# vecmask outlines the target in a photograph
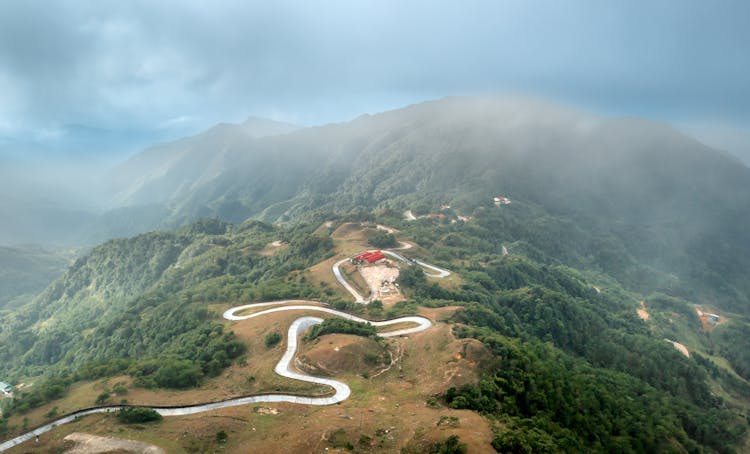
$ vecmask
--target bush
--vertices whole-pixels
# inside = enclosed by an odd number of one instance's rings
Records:
[[[157,422],[162,420],[162,416],[153,409],[141,407],[127,407],[117,411],[117,417],[120,422],[128,424],[153,422]]]
[[[100,394],[97,398],[95,402],[95,404],[100,405],[104,403],[110,397],[110,393],[106,390]]]
[[[455,435],[452,435],[443,441],[435,443],[430,447],[429,452],[431,454],[465,454],[467,451],[467,445],[459,442],[459,437]]]
[[[398,242],[394,235],[381,230],[378,230],[370,237],[369,242],[371,245],[377,248],[389,248],[397,246]]]
[[[187,360],[171,360],[158,369],[154,375],[154,380],[157,386],[167,388],[174,388],[181,389],[193,387],[199,385],[203,374],[199,366]]]
[[[306,338],[309,340],[313,340],[323,335],[332,333],[351,334],[366,337],[376,337],[377,334],[374,326],[368,323],[357,322],[345,319],[334,318],[324,320],[321,324],[313,326]]]
[[[267,348],[272,348],[281,342],[282,338],[281,334],[278,334],[280,333],[274,331],[274,332],[269,333],[265,338],[265,344]]]
[[[118,382],[113,386],[112,391],[115,395],[122,396],[128,393],[128,389],[127,388],[123,382]]]

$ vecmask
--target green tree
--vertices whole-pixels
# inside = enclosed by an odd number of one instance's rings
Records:
[[[265,340],[265,344],[267,348],[272,348],[274,347],[281,342],[282,338],[281,334],[277,332],[274,331],[266,335]]]

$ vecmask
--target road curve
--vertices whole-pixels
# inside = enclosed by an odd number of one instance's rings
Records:
[[[278,374],[288,378],[329,386],[335,391],[332,395],[324,397],[316,397],[287,394],[267,394],[247,396],[203,404],[179,407],[163,407],[155,406],[149,407],[163,416],[175,416],[188,415],[253,403],[274,403],[285,402],[306,405],[332,405],[347,399],[351,394],[351,389],[344,383],[333,379],[308,375],[294,371],[291,365],[297,351],[299,336],[313,325],[322,323],[323,319],[315,317],[305,316],[296,319],[288,329],[286,351],[273,370]],[[320,305],[316,301],[294,300],[286,300],[242,305],[229,309],[223,315],[226,320],[238,321],[282,311],[302,310],[323,312],[359,322],[365,322],[379,327],[408,322],[416,323],[414,327],[379,333],[380,337],[394,337],[426,330],[432,325],[429,319],[417,316],[408,316],[385,321],[372,322],[355,316]],[[35,438],[61,425],[72,422],[87,415],[119,411],[124,406],[103,406],[74,412],[0,444],[0,452]],[[236,315],[236,313],[253,308],[279,306],[246,315]]]
[[[225,319],[236,321],[262,316],[271,313],[293,310],[297,310],[318,311],[334,315],[357,322],[368,323],[376,327],[382,327],[400,323],[411,322],[418,326],[393,331],[381,332],[377,333],[381,337],[395,337],[415,333],[428,329],[432,324],[430,320],[426,318],[418,316],[406,316],[384,321],[371,321],[343,312],[323,306],[317,305],[318,303],[314,301],[286,300],[273,302],[249,304],[232,308],[226,311],[223,315]],[[278,307],[257,312],[246,315],[235,315],[239,312],[257,307],[269,306],[278,305]],[[316,304],[316,305],[286,305],[298,302]]]
[[[337,280],[354,298],[356,303],[363,304],[367,304],[369,301],[369,299],[364,298],[356,289],[345,280],[341,272],[340,267],[343,263],[349,260],[349,258],[345,258],[335,263],[332,267],[333,274]]]
[[[415,263],[423,267],[436,272],[436,274],[430,273],[425,273],[428,277],[443,278],[448,276],[452,273],[449,271],[416,259],[409,259],[393,251],[395,250],[384,250],[383,253],[397,259],[407,263]]]
[[[321,318],[306,316],[296,319],[288,329],[286,351],[273,370],[278,374],[288,378],[329,386],[335,391],[332,395],[325,397],[301,396],[289,394],[267,394],[247,396],[203,404],[178,407],[148,406],[162,416],[174,416],[187,415],[254,403],[271,403],[286,402],[307,405],[332,405],[347,399],[351,393],[351,389],[344,383],[328,378],[312,376],[294,371],[291,366],[292,361],[297,352],[299,336],[312,326],[324,322]],[[223,317],[231,321],[240,321],[282,311],[302,310],[322,312],[359,322],[367,323],[380,327],[409,322],[417,325],[413,327],[378,333],[379,337],[393,337],[405,335],[425,330],[431,326],[431,320],[418,316],[409,316],[383,321],[371,321],[321,305],[317,301],[297,300],[278,301],[254,303],[234,307],[224,312]],[[119,411],[124,406],[102,406],[74,412],[0,444],[0,452],[30,440],[59,426],[76,420],[87,415]],[[382,251],[390,256],[407,263],[415,263],[423,267],[437,272],[437,274],[425,273],[429,276],[442,278],[451,275],[448,271],[418,260],[410,260],[393,251],[412,248],[411,244],[400,241],[400,247]],[[339,267],[343,263],[350,259],[346,258],[335,263],[332,268],[336,278],[352,295],[357,303],[366,304],[370,302],[361,295],[344,279]],[[279,306],[245,315],[235,315],[245,310],[271,306]],[[388,231],[393,229],[377,226]]]
[[[409,259],[393,251],[409,249],[413,247],[410,243],[400,241],[400,246],[395,248],[386,249],[382,250],[383,253],[408,264],[417,264],[436,273],[425,272],[426,276],[437,278],[443,278],[448,276],[452,273],[445,269],[427,263],[419,260]],[[336,262],[332,267],[332,272],[337,280],[354,298],[356,303],[363,304],[368,304],[372,298],[366,298],[357,291],[344,277],[340,269],[341,265],[351,259],[347,257]],[[388,231],[388,228],[379,225],[377,227]]]

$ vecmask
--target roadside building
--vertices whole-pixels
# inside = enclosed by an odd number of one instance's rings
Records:
[[[12,397],[12,394],[13,386],[7,383],[3,382],[0,381],[0,392],[2,397]]]
[[[376,262],[385,258],[385,255],[379,250],[374,251],[370,251],[362,253],[352,258],[352,262],[356,264],[361,263],[372,263]]]

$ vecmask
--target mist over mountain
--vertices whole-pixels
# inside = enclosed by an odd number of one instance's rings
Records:
[[[714,288],[709,297],[722,293],[724,302],[739,307],[748,306],[748,286],[740,270],[750,256],[750,237],[743,227],[750,222],[750,170],[732,156],[712,149],[664,124],[629,118],[608,118],[538,100],[507,97],[444,98],[346,122],[306,128],[253,117],[240,124],[220,124],[198,135],[150,147],[108,172],[92,169],[86,177],[72,178],[69,191],[46,191],[57,198],[29,200],[20,182],[18,192],[3,192],[0,206],[14,221],[0,227],[0,243],[94,244],[112,237],[125,237],[150,230],[175,228],[202,217],[217,217],[237,224],[249,218],[272,222],[300,220],[314,212],[348,213],[354,211],[423,209],[448,204],[466,213],[489,204],[492,197],[501,193],[529,211],[526,222],[540,222],[546,215],[563,219],[585,233],[580,241],[615,241],[622,246],[622,279],[641,282],[625,263],[641,263],[688,281],[701,282],[700,289]],[[48,181],[42,173],[36,181]]]
[[[467,212],[488,204],[494,195],[502,194],[541,213],[563,217],[590,233],[612,235],[625,245],[624,255],[670,273],[701,278],[744,294],[746,284],[727,260],[726,250],[750,252],[750,238],[742,226],[750,222],[750,170],[728,154],[714,150],[664,124],[629,118],[609,118],[581,112],[538,100],[515,98],[446,98],[372,116],[366,115],[349,122],[296,130],[275,136],[253,137],[240,125],[220,125],[200,135],[152,148],[136,156],[118,169],[117,203],[123,208],[108,215],[128,218],[135,229],[175,227],[198,217],[218,217],[235,223],[251,218],[277,223],[302,218],[313,209],[343,214],[355,210],[389,209],[404,210],[427,202],[434,205],[448,204]]]
[[[102,175],[91,210],[72,215],[75,204],[45,213],[68,241],[109,241],[84,252],[62,273],[59,255],[20,248],[0,248],[0,258],[18,269],[0,276],[8,286],[0,298],[7,308],[0,312],[0,372],[10,377],[49,377],[7,409],[20,415],[63,398],[68,384],[127,375],[134,388],[194,388],[243,362],[253,363],[268,347],[241,357],[247,347],[216,318],[230,302],[314,298],[344,309],[375,314],[369,306],[345,302],[330,283],[330,264],[383,234],[374,223],[396,227],[399,237],[414,242],[416,253],[457,274],[456,281],[438,284],[404,269],[400,282],[406,298],[387,309],[388,318],[428,307],[435,310],[460,307],[448,320],[446,334],[485,345],[495,365],[480,365],[479,381],[439,392],[445,408],[466,409],[524,420],[506,431],[493,431],[492,445],[502,453],[514,446],[587,446],[594,432],[601,453],[626,445],[636,451],[661,451],[671,446],[728,452],[745,442],[750,363],[745,342],[750,311],[750,232],[750,170],[731,155],[712,149],[667,125],[633,118],[608,118],[529,98],[445,98],[335,124],[304,128],[254,118],[240,124],[221,124],[195,136],[155,145]],[[704,326],[696,313],[719,311],[719,325]],[[496,196],[508,197],[510,205],[494,206]],[[525,389],[530,376],[540,391]],[[706,434],[716,426],[722,431],[718,438]],[[31,217],[24,224],[34,236],[34,222]],[[662,435],[649,432],[664,425]],[[418,218],[405,219],[407,209]]]

